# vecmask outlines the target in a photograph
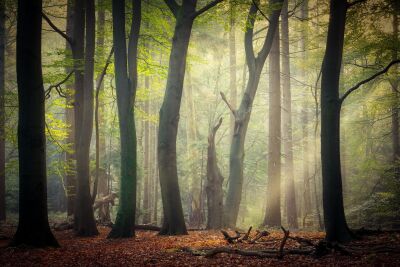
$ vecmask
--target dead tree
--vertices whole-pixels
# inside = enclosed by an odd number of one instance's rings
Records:
[[[222,227],[223,201],[223,191],[222,186],[224,178],[222,175],[218,166],[215,144],[215,136],[217,131],[222,123],[222,118],[220,118],[217,124],[213,128],[210,133],[208,139],[208,148],[207,171],[207,184],[206,188],[207,198],[208,212],[207,229],[218,229]]]

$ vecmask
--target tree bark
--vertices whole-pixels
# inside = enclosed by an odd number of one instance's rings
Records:
[[[263,224],[268,226],[277,227],[281,226],[281,213],[280,209],[281,199],[281,121],[281,99],[280,76],[280,41],[279,26],[277,26],[269,57],[269,71],[270,75],[269,86],[269,120],[268,155],[268,172],[266,206],[266,210]]]
[[[74,86],[69,86],[68,91],[66,95],[66,103],[65,114],[66,124],[70,127],[67,131],[67,142],[71,147],[71,151],[65,151],[65,159],[68,166],[65,179],[65,183],[67,199],[67,215],[71,217],[74,213],[75,208],[76,184],[77,183],[75,170],[76,172],[75,159],[76,161],[75,148],[75,121],[73,103],[74,96],[73,95]],[[72,36],[73,32],[73,1],[69,0],[67,3],[67,13],[66,32],[67,36]],[[66,41],[66,50],[71,52],[71,47],[68,41]],[[67,67],[65,71],[70,74],[71,68]]]
[[[393,145],[392,159],[395,164],[398,165],[398,161],[400,157],[400,150],[399,127],[399,111],[398,113],[399,106],[398,79],[393,79],[395,80],[391,82],[392,92],[394,95],[394,99],[392,109],[392,147]],[[398,14],[399,10],[394,10],[393,15],[392,22],[394,41],[398,41],[399,37],[399,27]],[[398,49],[394,48],[392,52],[392,60],[398,59]],[[395,175],[400,178],[400,172],[397,167]]]
[[[218,163],[215,145],[215,137],[216,133],[220,126],[222,122],[222,117],[217,124],[213,128],[210,133],[208,137],[208,146],[207,169],[207,183],[206,187],[207,199],[208,214],[207,225],[207,229],[218,229],[222,228],[223,224],[222,218],[223,212],[223,189],[222,187],[224,178],[223,177],[218,166]]]
[[[230,150],[229,181],[228,190],[225,203],[223,219],[225,227],[235,227],[238,216],[243,184],[243,172],[244,150],[244,146],[248,123],[249,123],[251,112],[253,102],[260,78],[261,72],[267,56],[271,48],[274,36],[279,22],[280,8],[273,11],[270,17],[270,25],[262,48],[257,57],[254,56],[253,41],[253,28],[258,8],[253,3],[250,8],[247,20],[248,27],[245,33],[245,44],[246,60],[249,71],[249,78],[239,107],[236,111],[232,106],[230,108],[235,117],[234,133],[232,137]],[[279,0],[271,0],[270,3],[283,3]]]
[[[145,118],[144,125],[144,171],[143,176],[144,180],[143,201],[143,224],[148,224],[151,220],[150,199],[151,201],[150,192],[150,136],[150,131],[149,126],[150,128],[149,120]],[[150,111],[149,104],[149,99],[146,99],[144,105],[144,112],[148,115]],[[145,87],[148,93],[150,84],[149,76],[145,75]]]
[[[321,150],[323,193],[324,221],[326,229],[326,240],[329,242],[348,242],[351,238],[351,234],[346,222],[343,205],[342,184],[340,160],[340,114],[341,102],[339,98],[339,79],[343,50],[347,5],[346,0],[330,0],[330,14],[326,49],[322,68],[321,89]]]
[[[193,95],[193,86],[191,74],[188,70],[186,81],[187,86],[185,87],[186,89],[185,98],[187,114],[186,113],[187,122],[186,126],[187,136],[187,151],[189,166],[190,170],[189,173],[191,180],[190,188],[191,202],[191,211],[189,217],[189,225],[192,227],[200,226],[203,221],[203,218],[201,198],[201,175],[199,178],[199,166],[198,162],[199,158],[199,154],[196,148],[197,138],[197,126],[196,113]]]
[[[94,0],[89,0],[84,2],[81,0],[76,0],[74,12],[74,49],[74,60],[84,59],[84,75],[80,69],[79,62],[76,62],[75,70],[76,74],[75,79],[75,103],[76,141],[77,189],[75,202],[74,223],[74,230],[78,236],[92,236],[98,234],[95,222],[90,191],[90,161],[89,157],[90,149],[90,144],[93,127],[93,96],[94,62],[95,38],[95,13]],[[85,41],[86,41],[85,53],[83,53],[84,28],[86,31]],[[86,24],[86,28],[81,26]]]
[[[5,52],[6,37],[5,28],[5,0],[0,0],[0,221],[6,220],[6,210],[5,187],[5,114]]]
[[[191,32],[193,21],[191,14],[195,12],[196,1],[192,0],[183,2],[176,20],[176,24],[172,41],[172,47],[170,56],[167,83],[164,99],[160,112],[159,130],[158,139],[158,152],[159,174],[162,197],[164,215],[162,228],[159,234],[172,235],[187,234],[181,201],[178,180],[176,154],[176,149],[177,131],[179,119],[179,113],[181,101],[186,64],[186,58]]]
[[[305,227],[305,221],[307,217],[311,212],[311,202],[310,179],[310,147],[308,126],[309,122],[309,109],[307,100],[309,95],[305,94],[303,96],[304,98],[302,104],[302,132],[303,138],[302,143],[303,153],[303,157],[302,161],[303,165],[303,207],[302,211],[303,221],[303,227]],[[307,56],[308,28],[301,30],[301,48],[303,61],[306,61]],[[307,25],[308,13],[308,0],[302,1],[301,10],[301,17],[304,21],[302,23]],[[303,67],[300,71],[305,80],[307,77],[305,68]]]
[[[286,188],[285,192],[287,220],[288,225],[292,229],[298,228],[297,215],[297,207],[294,184],[293,155],[292,117],[291,93],[290,74],[289,41],[288,3],[288,1],[285,1],[282,8],[281,19],[281,27],[282,65],[282,96],[283,100],[282,102],[283,106],[282,111],[283,141],[284,139],[283,150],[285,157],[284,166],[284,170],[286,181]]]
[[[236,37],[235,30],[236,32],[235,21],[235,4],[230,0],[230,17],[229,40],[229,53],[230,75],[230,81],[229,85],[230,91],[230,102],[233,106],[237,107],[237,83],[236,70],[237,66],[236,57]],[[233,114],[231,114],[230,119],[230,136],[233,137],[233,131],[235,119]]]
[[[45,99],[42,74],[41,58],[42,0],[19,0],[18,4],[17,33],[17,73],[19,109],[18,122],[19,178],[19,219],[17,231],[11,242],[11,246],[26,245],[36,247],[59,246],[50,229],[48,222],[47,205],[46,159],[45,116]]]
[[[132,21],[129,39],[128,50],[126,49],[125,26],[125,1],[112,0],[113,24],[113,31],[115,54],[115,71],[118,112],[120,133],[121,160],[120,202],[115,224],[111,232],[109,233],[108,238],[121,238],[135,236],[134,223],[136,211],[136,189],[137,153],[136,149],[137,145],[135,124],[134,117],[134,104],[138,78],[137,71],[137,63],[138,43],[141,19],[141,0],[132,0]]]

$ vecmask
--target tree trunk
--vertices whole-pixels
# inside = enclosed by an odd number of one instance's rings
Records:
[[[297,215],[297,207],[294,184],[293,155],[292,119],[291,91],[290,76],[289,40],[288,6],[288,1],[285,1],[282,8],[281,21],[281,26],[282,34],[281,32],[282,58],[282,88],[283,106],[282,110],[283,112],[282,116],[283,136],[284,143],[283,144],[283,149],[285,157],[284,166],[284,170],[286,181],[286,204],[287,222],[290,228],[294,229],[298,228]]]
[[[18,129],[19,167],[19,219],[17,231],[11,242],[11,246],[26,245],[36,247],[59,246],[50,229],[48,222],[47,207],[46,152],[45,123],[45,99],[42,75],[41,57],[42,1],[38,0],[19,0],[18,4],[17,33],[17,73],[19,112]]]
[[[76,171],[75,161],[76,157],[75,152],[75,121],[73,103],[74,96],[73,95],[73,86],[68,86],[68,92],[66,95],[66,101],[65,114],[66,124],[70,127],[67,131],[67,143],[71,146],[71,150],[65,152],[65,159],[68,167],[66,172],[65,183],[67,199],[67,215],[71,217],[74,213],[75,208],[76,184],[77,183],[75,170]],[[67,3],[67,13],[66,32],[67,36],[72,36],[73,32],[73,1],[69,0]],[[67,40],[66,45],[66,50],[71,52],[71,47]],[[66,73],[70,72],[72,68],[66,68]]]
[[[191,181],[190,189],[191,201],[191,212],[189,218],[189,225],[193,227],[200,226],[203,221],[203,215],[201,207],[201,176],[199,176],[199,166],[198,162],[199,158],[198,152],[196,147],[197,139],[197,126],[196,113],[193,95],[193,86],[192,81],[191,74],[188,70],[187,75],[186,83],[187,83],[185,96],[186,100],[186,107],[187,112],[186,116],[187,120],[187,152],[190,171],[189,172],[190,177]]]
[[[5,25],[5,0],[0,0],[0,221],[6,220],[6,210],[5,187],[5,114],[5,103],[4,99],[5,95],[5,46],[6,42]]]
[[[96,178],[98,182],[97,192],[100,198],[109,195],[108,184],[108,176],[105,170],[105,164],[101,164],[101,160],[105,160],[106,148],[106,144],[105,135],[101,134],[101,130],[105,125],[104,120],[105,106],[99,104],[100,100],[100,93],[96,92],[95,110],[96,136]],[[105,4],[106,4],[104,0],[98,0],[98,11],[97,30],[98,34],[97,41],[97,50],[100,51],[100,58],[104,59],[105,52],[104,48],[105,38]],[[109,203],[105,203],[107,204],[102,205],[99,211],[98,217],[101,222],[109,222],[110,220]],[[100,73],[96,79],[98,84],[102,78]],[[98,89],[99,91],[104,89],[104,83],[102,83]]]
[[[195,11],[196,1],[184,1],[177,17],[170,57],[167,84],[163,103],[160,112],[159,130],[158,139],[158,153],[159,173],[164,215],[162,228],[159,234],[172,235],[187,234],[180,195],[177,170],[176,149],[177,132],[179,119],[179,113],[181,102],[186,63],[186,58],[191,32],[193,21],[191,15]]]
[[[143,224],[147,224],[151,221],[150,198],[150,136],[149,121],[146,117],[144,124],[144,168],[143,178],[144,182],[143,199]],[[149,105],[149,101],[150,100],[146,99],[144,105],[144,112],[149,115],[150,110]],[[148,93],[149,91],[149,76],[145,75],[145,87]]]
[[[235,22],[235,5],[231,0],[230,2],[230,13],[231,11],[230,17],[229,40],[229,53],[230,75],[230,81],[229,85],[230,91],[230,102],[235,108],[237,104],[237,91],[236,70],[237,66],[235,65],[237,64],[236,59],[236,38],[235,29],[236,31]],[[230,135],[232,138],[233,134],[233,130],[235,119],[233,114],[231,114],[230,119]]]
[[[159,182],[158,175],[159,171],[158,173],[157,152],[157,136],[158,130],[156,125],[154,125],[153,135],[154,141],[154,146],[153,148],[154,152],[153,156],[154,160],[154,164],[153,168],[154,168],[153,172],[154,186],[154,197],[153,204],[154,202],[153,217],[153,222],[157,224],[158,220],[158,193],[159,195],[158,188]]]
[[[302,130],[303,140],[302,144],[303,150],[303,157],[302,161],[303,165],[303,207],[302,211],[303,221],[303,227],[305,227],[305,222],[307,217],[311,212],[311,202],[310,179],[310,146],[308,130],[309,118],[309,111],[308,104],[307,100],[309,96],[307,94],[303,94],[304,98],[302,104]],[[301,31],[301,48],[303,61],[306,61],[307,55],[308,29],[306,28]],[[308,0],[304,0],[301,6],[301,17],[304,21],[302,22],[305,24],[307,23],[308,15]],[[301,70],[302,77],[307,80],[307,75],[304,66]]]
[[[398,111],[399,107],[399,103],[398,99],[399,97],[398,88],[398,83],[399,85],[398,79],[394,79],[391,83],[392,91],[394,95],[394,99],[392,109],[392,147],[393,145],[392,159],[396,166],[398,165],[398,161],[400,157],[399,122],[399,113]],[[394,9],[392,23],[394,40],[398,42],[399,30],[398,11]],[[398,59],[398,48],[395,47],[392,52],[392,60]],[[396,167],[396,172],[395,174],[397,178],[400,177],[400,171],[398,167]]]
[[[216,133],[220,126],[222,122],[222,117],[217,124],[213,128],[210,133],[208,137],[208,146],[207,169],[207,183],[206,188],[207,198],[208,214],[207,225],[207,229],[218,229],[222,228],[223,224],[222,218],[223,212],[223,189],[222,187],[224,178],[223,177],[218,166],[217,156],[216,152],[215,143],[215,137]]]
[[[326,49],[322,68],[321,89],[321,159],[322,163],[323,195],[324,221],[326,229],[326,240],[329,242],[345,242],[351,240],[351,234],[347,225],[344,212],[343,202],[340,157],[340,114],[341,102],[339,98],[339,80],[343,49],[347,4],[346,0],[330,0],[330,14]]]
[[[76,126],[76,136],[77,182],[77,187],[74,218],[75,230],[78,236],[92,236],[98,234],[94,218],[94,214],[92,206],[92,200],[90,192],[90,161],[89,157],[90,149],[90,145],[93,127],[93,96],[94,62],[95,38],[95,13],[94,0],[86,0],[84,4],[82,0],[75,0],[74,25],[75,59],[83,59],[83,32],[85,28],[80,26],[86,24],[86,44],[84,56],[84,76],[77,65],[75,71],[79,74],[76,75],[75,96],[75,100],[76,114],[75,118]]]
[[[268,226],[277,227],[281,226],[280,195],[281,189],[281,109],[280,72],[280,42],[279,27],[277,27],[274,38],[269,57],[269,69],[270,73],[269,88],[269,127],[268,150],[268,174],[266,211],[263,224]]]
[[[239,211],[243,184],[243,172],[244,150],[244,145],[253,102],[260,78],[261,72],[267,56],[271,48],[275,32],[278,26],[280,10],[274,10],[271,15],[270,19],[270,23],[263,47],[256,58],[254,54],[253,43],[253,28],[257,9],[256,5],[252,4],[249,10],[249,14],[247,19],[247,23],[250,27],[247,28],[245,34],[245,42],[246,60],[249,71],[249,78],[239,107],[236,111],[230,106],[231,111],[235,116],[234,132],[232,138],[230,150],[229,181],[228,190],[225,203],[223,219],[225,227],[235,227]],[[273,0],[269,3],[282,3],[282,1],[278,1]]]
[[[134,116],[134,107],[137,84],[138,79],[137,74],[137,52],[141,18],[141,0],[132,0],[132,21],[129,39],[128,54],[127,54],[125,32],[125,1],[112,0],[113,24],[113,31],[115,54],[115,71],[118,111],[120,134],[121,156],[121,169],[120,198],[119,207],[115,224],[111,232],[109,233],[108,238],[121,238],[134,236],[134,223],[136,211],[136,190],[137,154],[136,147],[137,143]]]

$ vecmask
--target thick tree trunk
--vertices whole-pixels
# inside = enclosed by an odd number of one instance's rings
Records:
[[[160,112],[159,130],[158,139],[158,153],[159,173],[164,215],[162,228],[159,234],[172,235],[187,234],[180,195],[177,170],[176,147],[177,133],[184,78],[186,65],[186,57],[190,38],[193,19],[191,16],[195,10],[196,1],[184,1],[177,16],[169,64],[169,69],[165,94],[163,103]]]
[[[4,100],[5,94],[5,46],[6,42],[5,25],[5,0],[0,0],[0,221],[6,220],[6,210],[5,187],[5,114],[5,104]]]
[[[330,0],[330,17],[329,21],[327,43],[322,70],[321,89],[321,158],[322,162],[323,196],[324,220],[326,231],[326,240],[330,242],[345,242],[351,240],[351,234],[347,225],[344,212],[343,202],[340,157],[340,114],[341,102],[339,98],[339,80],[343,49],[347,4],[346,0]]]
[[[245,42],[246,60],[249,71],[249,78],[239,108],[235,111],[232,106],[229,107],[235,116],[235,121],[234,130],[231,143],[230,152],[229,179],[228,189],[224,209],[223,221],[225,227],[235,227],[238,215],[242,192],[243,180],[244,145],[253,102],[260,78],[261,72],[267,56],[271,48],[275,32],[278,26],[280,9],[272,12],[270,19],[270,24],[264,44],[259,54],[255,58],[253,46],[253,27],[247,27],[245,35]],[[257,8],[254,4],[250,7],[247,21],[249,25],[253,26],[257,12]],[[282,3],[282,1],[273,1],[269,3]]]
[[[42,76],[41,56],[42,0],[19,0],[18,4],[17,49],[17,73],[19,112],[18,131],[19,165],[19,219],[17,231],[11,243],[12,246],[25,245],[36,247],[59,246],[50,230],[48,222],[47,207],[46,155],[45,122],[45,99]]]
[[[94,0],[89,0],[84,3],[80,0],[75,1],[74,22],[74,41],[75,59],[79,59],[83,58],[83,45],[80,40],[83,34],[84,27],[80,29],[76,29],[86,24],[86,35],[85,37],[86,43],[84,59],[84,76],[81,71],[77,70],[75,90],[75,100],[76,114],[75,118],[76,126],[76,136],[77,182],[77,187],[74,218],[75,232],[80,236],[92,236],[98,234],[95,222],[90,191],[90,161],[89,157],[90,149],[90,145],[93,127],[93,96],[94,62],[95,38],[95,9]]]
[[[65,115],[66,123],[69,127],[67,134],[67,142],[71,147],[71,151],[65,151],[65,157],[68,168],[66,173],[65,182],[66,191],[67,199],[67,215],[71,217],[74,213],[75,208],[76,184],[77,183],[75,170],[76,171],[75,161],[76,157],[75,152],[75,121],[73,103],[74,96],[73,95],[73,86],[68,86],[68,92],[66,96],[66,102]],[[67,36],[72,36],[73,32],[73,1],[69,0],[67,3],[67,13],[66,32]],[[71,47],[67,40],[66,45],[66,50],[71,51]],[[70,72],[72,68],[66,68],[66,73]]]
[[[110,238],[117,238],[130,237],[135,235],[134,228],[134,223],[136,211],[136,189],[137,153],[136,149],[137,143],[134,116],[134,107],[137,84],[138,79],[137,74],[137,52],[141,18],[141,0],[132,0],[132,21],[129,38],[128,55],[127,52],[125,39],[125,1],[112,0],[113,24],[113,32],[115,52],[115,72],[116,76],[118,113],[119,120],[121,153],[121,171],[120,194],[120,203],[115,224],[108,236]]]
[[[281,199],[281,124],[281,99],[280,76],[280,40],[279,27],[277,27],[274,38],[269,57],[269,71],[270,75],[269,86],[269,120],[268,155],[268,172],[266,204],[266,210],[263,224],[268,226],[277,227],[281,226],[281,213],[280,209]]]
[[[215,143],[215,137],[216,133],[220,126],[222,122],[222,117],[216,126],[214,126],[210,133],[208,137],[208,147],[207,170],[207,183],[206,187],[207,199],[208,212],[207,225],[207,229],[218,229],[222,228],[223,224],[222,218],[223,212],[223,189],[222,187],[224,178],[223,177],[218,166],[217,156],[216,152]]]
[[[292,120],[291,90],[290,77],[289,39],[288,7],[288,1],[285,1],[282,8],[281,21],[282,65],[282,96],[283,100],[282,102],[283,106],[282,111],[283,141],[284,139],[283,150],[285,159],[284,164],[284,170],[286,181],[286,188],[285,192],[287,220],[288,225],[292,229],[298,228],[297,215],[297,207],[294,184],[293,154]]]

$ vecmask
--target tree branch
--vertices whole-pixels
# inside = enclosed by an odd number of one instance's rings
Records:
[[[176,18],[180,7],[175,0],[164,0],[164,1],[170,10],[173,14],[175,18]]]
[[[211,8],[215,6],[219,3],[225,0],[215,0],[211,2],[205,6],[194,13],[193,18],[197,18],[195,17],[199,16]]]
[[[54,31],[61,35],[64,39],[65,38],[68,43],[72,46],[73,44],[73,42],[71,38],[56,26],[49,18],[46,14],[42,12],[42,17]]]
[[[257,0],[252,0],[253,5],[254,5],[263,17],[269,22],[270,22],[270,21],[266,14],[261,10],[256,1]]]
[[[366,2],[366,0],[356,0],[352,2],[348,2],[347,4],[347,8],[350,8],[355,5],[361,3]]]
[[[339,99],[341,103],[353,92],[358,89],[362,85],[367,83],[381,75],[387,73],[392,66],[396,64],[400,63],[400,60],[398,59],[391,61],[384,69],[378,72],[366,79],[361,81],[351,88],[345,92],[341,98]]]
[[[235,118],[236,116],[236,111],[232,105],[228,102],[224,93],[222,92],[220,92],[221,97],[222,99],[226,104],[234,116]]]
[[[58,83],[54,85],[49,86],[49,87],[45,92],[45,99],[49,99],[50,97],[51,92],[53,88],[55,88],[60,97],[66,98],[65,97],[67,96],[62,92],[61,87],[61,85],[67,82],[74,72],[75,71],[71,71],[63,80]]]

